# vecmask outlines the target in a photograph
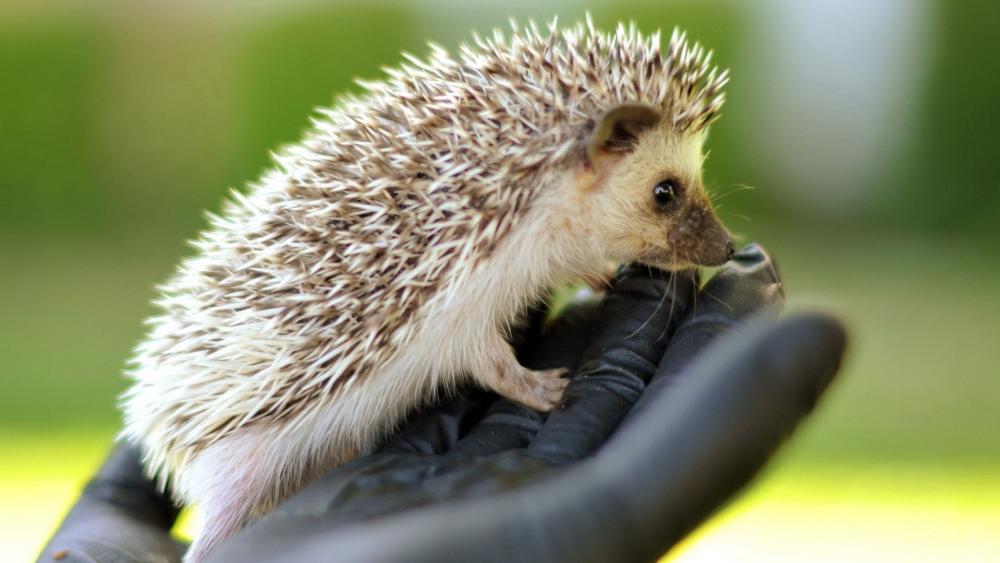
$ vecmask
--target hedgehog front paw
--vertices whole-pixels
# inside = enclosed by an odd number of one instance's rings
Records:
[[[543,412],[548,412],[555,408],[561,400],[565,390],[569,382],[568,375],[570,370],[567,368],[558,368],[554,369],[535,371],[533,370],[529,371],[538,383],[536,387],[536,393],[538,400],[537,404],[530,404],[531,407]]]
[[[508,398],[540,412],[549,412],[558,404],[569,381],[565,376],[570,372],[565,368],[541,370],[531,370],[518,366],[516,373],[502,376],[502,385],[498,392]]]

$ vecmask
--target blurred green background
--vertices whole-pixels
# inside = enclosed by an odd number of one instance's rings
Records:
[[[153,285],[166,277],[225,192],[257,177],[268,164],[268,150],[297,139],[313,109],[400,60],[400,49],[423,54],[428,39],[453,48],[473,30],[505,25],[507,16],[576,21],[588,8],[603,27],[632,18],[646,31],[679,25],[715,50],[718,61],[734,70],[727,106],[710,139],[707,180],[721,195],[722,214],[733,230],[774,250],[785,276],[791,309],[828,309],[847,319],[853,334],[852,350],[840,380],[817,412],[754,487],[672,555],[677,561],[979,561],[1000,559],[1000,288],[996,246],[1000,239],[1000,176],[994,167],[1000,130],[999,5],[990,1],[828,0],[594,2],[517,0],[496,5],[441,0],[369,3],[258,0],[254,2],[10,0],[0,5],[0,319],[0,460],[0,540],[10,561],[31,560],[111,441],[120,422],[113,403],[126,382],[119,374],[130,349],[141,336]]]

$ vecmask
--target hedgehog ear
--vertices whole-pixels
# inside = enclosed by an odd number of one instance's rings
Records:
[[[602,154],[607,152],[618,153],[632,150],[640,134],[644,131],[657,125],[661,119],[660,113],[652,107],[644,104],[622,104],[605,113],[595,125],[588,142],[587,155],[590,162],[593,166]]]

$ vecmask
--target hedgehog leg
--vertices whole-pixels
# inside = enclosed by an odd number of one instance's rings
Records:
[[[240,530],[243,525],[250,519],[250,513],[234,496],[229,499],[201,499],[202,510],[204,521],[204,525],[198,536],[185,554],[184,563],[197,563],[201,561],[217,546]]]
[[[542,370],[531,370],[519,364],[512,349],[498,332],[483,360],[473,371],[476,378],[481,384],[514,401],[543,412],[551,411],[559,401],[568,382],[563,376],[569,372],[566,368],[561,368]]]
[[[187,476],[191,500],[197,504],[205,524],[185,556],[184,563],[195,563],[205,558],[212,550],[237,532],[252,519],[263,514],[287,493],[280,478],[283,469],[288,472],[286,464],[276,462],[266,438],[251,432],[242,432],[218,441],[201,452],[192,462]]]

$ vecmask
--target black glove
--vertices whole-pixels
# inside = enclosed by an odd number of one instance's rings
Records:
[[[525,364],[535,369],[576,364],[575,375],[559,407],[547,418],[483,391],[468,391],[443,405],[416,415],[381,451],[334,470],[218,548],[209,561],[649,561],[659,557],[745,484],[811,409],[838,367],[846,338],[839,323],[821,315],[801,315],[775,323],[783,298],[775,265],[761,248],[746,247],[699,292],[693,278],[634,267],[622,271],[602,305],[579,305],[560,317],[541,337],[520,348]],[[173,559],[179,552],[167,535],[173,508],[140,477],[134,453],[127,449],[115,463],[122,471],[105,471],[91,484],[43,554],[44,561],[60,550],[69,550],[64,560],[150,560],[141,547]]]

